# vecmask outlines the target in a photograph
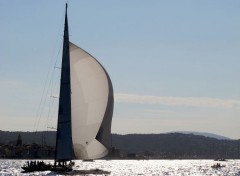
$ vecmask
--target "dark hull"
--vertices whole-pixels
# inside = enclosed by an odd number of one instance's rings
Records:
[[[57,167],[53,167],[49,170],[56,172],[67,172],[72,171],[72,167],[70,166],[61,167],[55,166]]]
[[[44,167],[37,165],[33,165],[35,166],[26,166],[20,167],[24,170],[25,174],[27,172],[44,171],[48,171],[61,172],[67,172],[72,171],[72,166],[66,165],[68,166],[59,166],[49,165],[45,165]]]
[[[20,167],[25,171],[23,172],[28,172],[43,171],[48,171],[52,169],[52,166],[48,166],[44,167],[32,166],[34,167],[30,166],[29,167],[27,166],[25,167]]]
[[[217,165],[212,165],[214,166],[210,166],[215,169],[221,168],[226,166],[224,165],[219,165],[221,166]]]
[[[67,172],[72,171],[72,167],[70,166],[62,167],[58,167],[50,166],[48,167],[43,167],[45,168],[37,167],[21,167],[24,171],[24,173],[30,172],[43,171],[47,171],[62,172]]]
[[[35,168],[23,167],[21,168],[25,171],[21,173],[25,173],[34,172],[39,171],[37,172],[45,171],[49,171],[56,172],[64,174],[65,172],[68,173],[70,172],[72,176],[73,175],[79,175],[77,174],[84,175],[89,174],[100,175],[104,174],[105,175],[109,175],[111,172],[98,169],[88,170],[72,170],[72,168],[66,167],[59,167],[43,168]]]

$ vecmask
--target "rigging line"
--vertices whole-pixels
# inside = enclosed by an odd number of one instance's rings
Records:
[[[45,83],[44,91],[42,96],[41,102],[37,116],[39,118],[36,118],[35,124],[35,128],[38,129],[39,122],[42,116],[43,111],[46,103],[47,98],[47,95],[49,92],[49,90],[52,84],[54,75],[54,70],[51,75],[50,80],[49,77],[49,72],[48,75],[49,82],[48,87]],[[56,63],[58,61],[55,61],[55,65]],[[46,97],[45,100],[43,97]],[[48,80],[45,81],[48,82]],[[58,56],[57,57],[58,59]],[[45,95],[46,93],[46,96]]]
[[[45,98],[43,97],[47,97],[44,95],[48,93],[48,90],[49,86],[47,86],[47,83],[49,79],[50,72],[51,68],[50,70],[53,60],[54,56],[52,56],[50,62],[49,66],[50,64],[50,66],[48,70],[46,78],[44,84],[41,98],[37,113],[34,126],[36,128],[38,128],[38,123],[41,117],[41,116],[44,106],[46,99],[47,98],[43,99]],[[51,77],[50,79],[50,84],[51,82]],[[54,50],[56,50],[55,48]]]
[[[53,75],[51,77],[48,85],[46,94],[47,94],[46,97],[43,102],[42,110],[39,115],[40,118],[36,119],[38,120],[37,123],[37,129],[35,130],[38,130],[39,124],[41,120],[42,115],[44,111],[43,111],[45,108],[46,102],[48,97],[49,98],[47,95],[48,95],[50,87],[52,83],[53,76],[54,72],[53,71],[51,75]]]
[[[42,91],[42,93],[39,105],[37,111],[35,119],[34,128],[37,132],[38,126],[38,121],[39,121],[41,117],[40,115],[41,113],[39,112],[43,111],[43,100],[44,102],[43,98],[45,95],[46,89],[46,85],[48,81],[52,63],[55,54],[54,54],[56,50],[60,34],[60,32],[62,28],[62,23],[63,22],[59,23],[59,26],[57,38],[56,38],[54,47],[52,56],[49,63],[49,66],[46,78],[45,79],[44,85]],[[62,21],[65,15],[65,13],[62,13],[61,21]],[[34,129],[33,131],[35,131]]]
[[[53,103],[50,103],[49,101],[49,109],[46,121],[46,127],[48,126],[49,118],[52,114],[52,110],[53,112],[55,108],[53,108],[53,106],[55,98],[59,98],[55,96],[54,97],[54,93],[58,92],[59,95],[60,76],[60,72],[58,73],[57,73],[56,77],[57,75],[57,78],[52,80],[55,80],[55,83],[52,83],[51,89],[51,93],[50,94],[52,98],[50,101]],[[55,62],[55,66],[54,65],[55,71],[58,67],[56,65],[57,65],[57,61],[60,59],[57,59]],[[58,53],[58,57],[57,58],[59,58],[59,55],[62,48],[60,48]]]
[[[51,80],[49,86],[48,91],[48,93],[50,89],[50,96],[51,98],[54,93],[54,90],[56,90],[56,87],[59,86],[59,80],[54,79],[55,74],[53,74],[57,72],[54,71],[59,67],[56,66],[59,59],[58,60],[60,52],[62,48],[59,48],[58,55],[57,54],[57,59],[55,61],[54,69],[52,73],[51,79],[49,80]],[[49,118],[51,114],[51,111],[52,107],[53,107],[54,99],[51,99],[50,98],[49,103],[49,107],[45,124],[46,124],[46,127],[49,121]],[[58,72],[56,76],[59,78],[60,72],[59,74]],[[55,84],[54,81],[54,80],[56,80]],[[52,102],[51,100],[52,100],[53,100]]]
[[[49,122],[49,118],[51,113],[52,107],[53,109],[54,99],[56,98],[52,97],[50,98],[53,99],[49,101],[49,107],[47,116],[45,124],[46,128],[47,128],[49,124],[48,125]]]
[[[61,46],[58,51],[54,66],[54,71],[53,73],[52,72],[51,83],[49,87],[50,93],[50,97],[54,97],[51,95],[54,95],[54,90],[56,90],[56,88],[56,87],[60,85],[59,83],[59,79],[56,80],[54,76],[56,75],[54,74],[57,69],[59,69],[59,67],[57,67],[57,63],[59,60],[60,50],[61,52],[62,48]],[[51,112],[52,108],[53,110],[54,99],[50,99],[49,102],[49,107],[46,120],[45,125],[46,123],[46,127],[48,126],[49,118],[52,113]],[[60,76],[60,73],[57,73],[57,76],[56,74],[57,78],[61,77]],[[54,82],[55,79],[55,84]],[[56,92],[58,91],[55,91],[55,93]]]
[[[56,98],[58,97],[54,97],[54,94],[56,92],[58,92],[59,95],[60,81],[60,76],[61,72],[59,72],[59,74],[58,72],[56,76],[58,77],[55,79],[54,78],[51,80],[55,80],[55,82],[54,84],[52,81],[50,95],[53,95],[53,96],[50,97]],[[54,98],[51,104],[49,101],[49,109],[46,121],[46,127],[48,126],[49,118],[54,110],[55,109],[50,107],[52,107],[54,103]],[[61,69],[60,67],[57,67],[58,61],[60,60],[59,57],[60,53],[62,50],[62,44],[58,51],[57,58],[55,61],[55,62],[54,66],[55,70],[58,69],[62,70]]]
[[[47,118],[45,123],[46,125],[45,126],[47,127],[49,122],[49,118],[52,114],[52,111],[55,109],[53,105],[54,105],[55,99],[59,97],[54,96],[53,92],[54,94],[55,91],[53,90],[56,90],[56,87],[59,86],[59,81],[56,81],[56,82],[52,84],[52,86],[51,91],[52,89],[51,94],[51,98],[49,102],[49,106]]]
[[[45,82],[42,95],[41,99],[37,113],[34,126],[36,128],[38,128],[38,122],[40,119],[38,118],[41,118],[41,111],[43,111],[43,101],[46,102],[43,99],[44,96],[45,98],[45,92],[47,91],[48,93],[48,90],[46,90],[46,84],[49,78],[50,70],[52,69],[50,69],[52,64],[51,64],[53,60],[54,56],[55,58],[54,54],[56,50],[57,47],[56,47],[58,43],[57,41],[59,40],[60,28],[63,25],[60,23],[62,25],[59,25],[58,36],[56,39],[54,48],[53,52],[54,51],[50,61],[48,72]],[[64,17],[64,14],[63,12],[62,18],[61,21]]]
[[[46,96],[45,100],[44,98],[44,103],[42,109],[45,109],[44,107],[45,107],[47,101],[47,97],[49,98],[52,93],[53,82],[54,78],[55,69],[53,69],[50,80],[49,81],[48,87],[47,88],[47,92],[46,92],[48,96]],[[37,122],[37,129],[38,129],[40,121],[41,121],[42,113],[43,115],[43,110],[40,112],[40,117]],[[56,59],[55,64],[57,61]],[[49,102],[51,102],[50,100]]]

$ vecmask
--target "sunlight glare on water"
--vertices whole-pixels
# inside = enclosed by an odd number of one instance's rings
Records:
[[[97,160],[92,162],[75,161],[75,165],[74,170],[80,170],[99,169],[111,172],[110,176],[135,176],[139,175],[166,176],[211,176],[223,176],[221,175],[230,176],[240,176],[240,160],[229,160],[226,162],[221,162],[221,164],[226,166],[218,169],[215,169],[210,167],[218,162],[211,160]],[[47,171],[43,172],[23,173],[21,167],[26,160],[0,160],[0,175],[6,176],[15,175],[24,175],[28,176],[33,175],[60,175],[53,172]],[[49,162],[53,163],[53,160],[46,160],[47,164]]]

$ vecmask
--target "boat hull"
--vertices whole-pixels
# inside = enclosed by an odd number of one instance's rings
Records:
[[[43,171],[47,171],[52,169],[52,166],[40,167],[33,167],[29,166],[31,167],[25,166],[27,167],[22,166],[24,167],[20,167],[25,171],[23,172],[28,172]]]

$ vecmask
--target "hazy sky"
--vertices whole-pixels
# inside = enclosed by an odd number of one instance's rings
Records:
[[[69,18],[70,40],[96,57],[104,66],[112,79],[115,96],[115,104],[112,128],[112,133],[160,133],[172,131],[195,131],[215,133],[236,139],[240,137],[240,9],[240,0],[181,0],[121,0],[117,1],[81,0],[69,0]],[[58,95],[59,69],[53,66],[60,67],[61,51],[64,20],[65,0],[43,0],[39,1],[25,0],[0,0],[0,130],[23,130],[27,131],[40,130],[46,130],[46,126],[56,127],[57,98],[50,98],[50,95]]]

